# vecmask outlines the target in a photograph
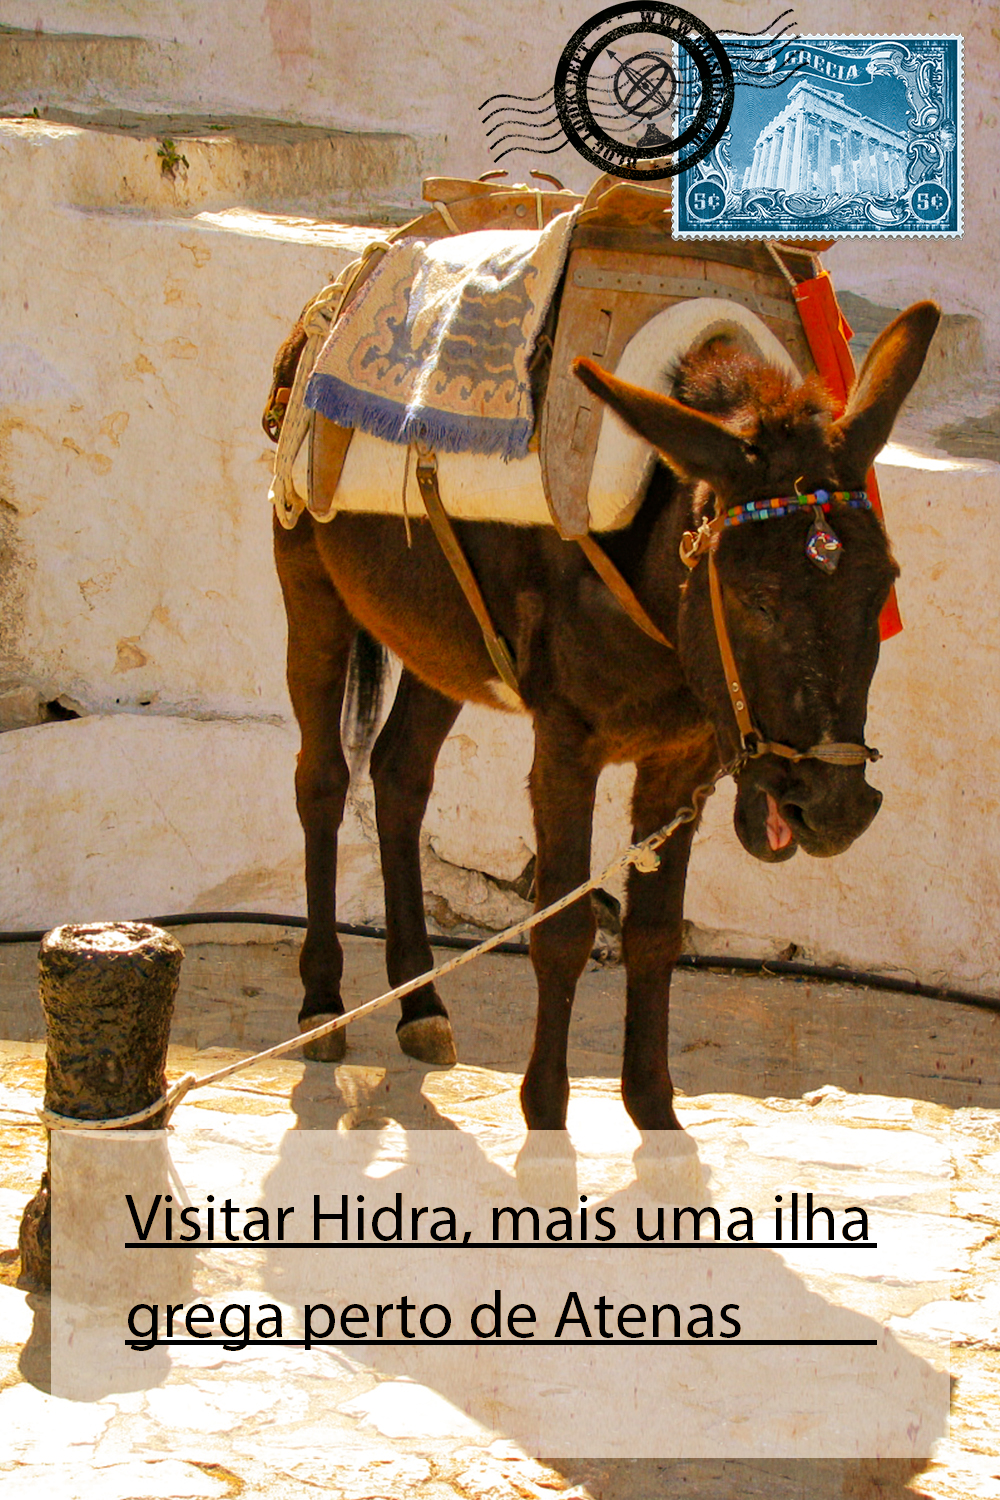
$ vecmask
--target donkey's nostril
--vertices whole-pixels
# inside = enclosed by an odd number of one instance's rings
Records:
[[[792,802],[783,802],[781,805],[781,811],[786,820],[793,824],[801,826],[810,827],[809,823],[801,806]]]
[[[838,851],[862,833],[874,819],[883,801],[881,792],[865,783],[854,798],[844,801],[815,796],[803,796],[801,801],[781,800],[779,815],[794,837],[809,850],[817,840],[824,845],[836,845]]]

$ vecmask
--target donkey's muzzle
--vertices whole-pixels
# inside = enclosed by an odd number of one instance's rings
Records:
[[[790,775],[774,758],[754,764],[739,780],[734,819],[735,831],[748,852],[766,863],[786,861],[798,848],[815,857],[831,857],[846,850],[871,824],[882,802],[882,794],[865,781],[861,767],[796,766]]]
[[[882,804],[882,793],[868,784],[858,772],[852,774],[842,771],[800,780],[778,799],[781,817],[790,830],[795,843],[807,853],[817,857],[830,857],[845,851],[870,825]]]

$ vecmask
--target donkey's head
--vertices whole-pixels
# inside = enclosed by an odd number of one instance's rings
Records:
[[[686,526],[701,535],[686,539],[690,571],[682,587],[676,638],[686,679],[712,719],[723,760],[734,759],[744,738],[775,747],[744,762],[737,775],[736,830],[746,850],[765,861],[787,860],[799,845],[812,855],[836,855],[868,827],[882,798],[865,780],[863,747],[868,693],[879,652],[879,615],[897,571],[879,522],[860,497],[871,465],[920,371],[940,314],[936,305],[925,301],[904,312],[873,344],[842,418],[833,420],[829,398],[816,378],[796,386],[782,373],[751,359],[727,342],[713,342],[680,365],[676,400],[621,382],[584,359],[574,365],[580,379],[655,447],[682,483],[674,540]],[[842,544],[834,568],[826,572],[806,544],[819,520]],[[785,514],[744,525],[734,507],[792,497]],[[796,497],[854,491],[854,504],[835,498],[824,514]],[[722,668],[727,635],[737,671]],[[715,614],[710,596],[715,571]]]

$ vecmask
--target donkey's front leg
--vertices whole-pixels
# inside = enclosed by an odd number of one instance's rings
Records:
[[[673,1087],[668,1064],[668,1020],[670,981],[681,947],[685,883],[695,824],[683,824],[659,849],[659,867],[653,872],[629,871],[626,914],[623,926],[623,956],[626,968],[627,988],[622,1091],[627,1112],[640,1130],[677,1130],[681,1128],[673,1108]],[[690,805],[694,787],[709,779],[714,768],[707,756],[692,768],[691,763],[656,759],[639,762],[633,794],[633,839],[638,842],[668,822],[683,805]]]
[[[536,910],[549,905],[589,877],[594,799],[600,764],[582,727],[562,719],[537,719],[535,726],[535,754],[530,779],[537,843],[536,882]],[[584,897],[531,930],[530,949],[538,986],[538,1005],[534,1046],[521,1089],[522,1106],[529,1129],[565,1129],[569,1092],[567,1061],[568,1031],[576,985],[592,949],[596,924],[589,897]]]

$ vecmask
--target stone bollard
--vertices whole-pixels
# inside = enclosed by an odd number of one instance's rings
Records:
[[[167,932],[147,924],[126,922],[59,926],[47,934],[40,947],[39,989],[47,1024],[45,1110],[71,1119],[97,1122],[121,1119],[146,1109],[166,1092],[165,1064],[171,1016],[184,950]],[[23,1213],[19,1236],[22,1277],[47,1287],[51,1281],[49,1172],[45,1171],[40,1188]],[[164,1122],[161,1111],[129,1128],[156,1129]]]

